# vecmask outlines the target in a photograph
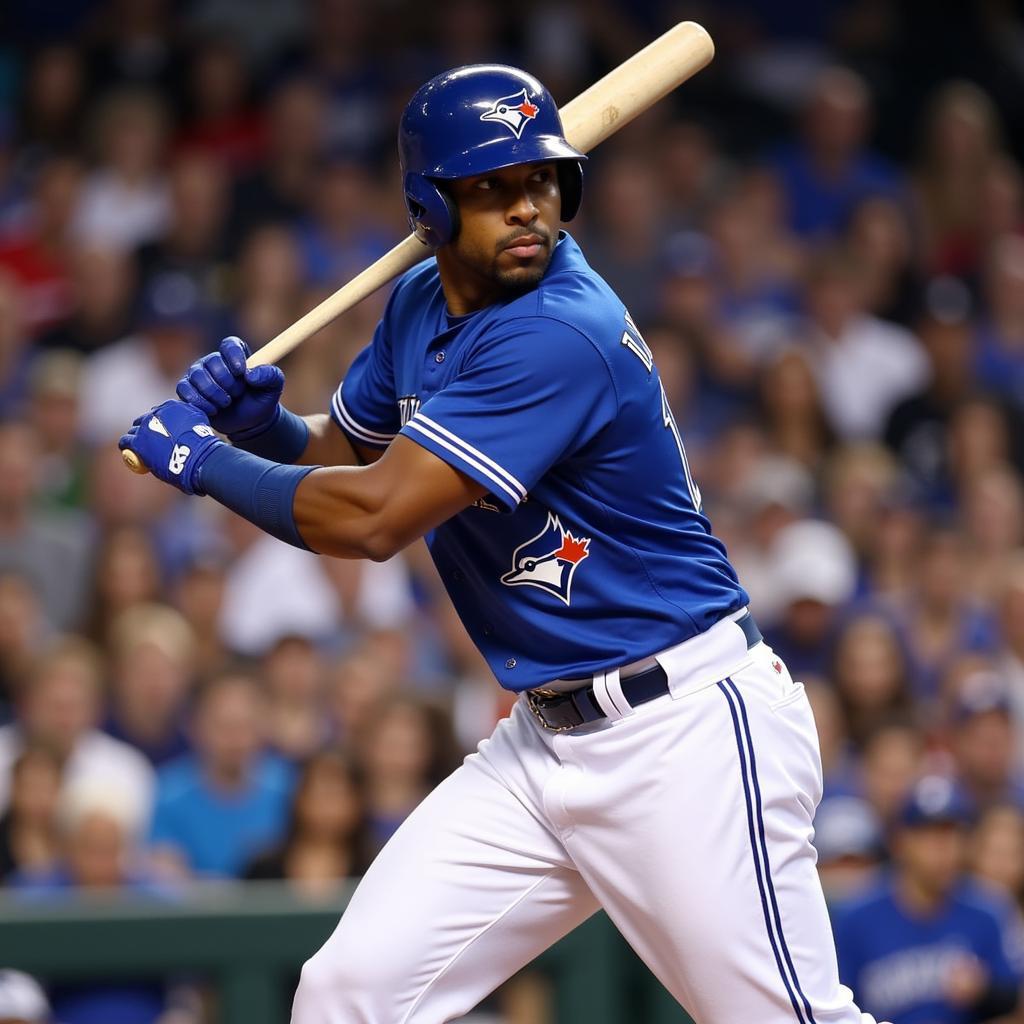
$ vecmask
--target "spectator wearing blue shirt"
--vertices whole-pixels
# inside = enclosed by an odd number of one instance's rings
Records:
[[[962,873],[969,809],[949,778],[927,775],[916,784],[903,808],[892,840],[893,870],[884,880],[856,899],[837,908],[833,916],[841,980],[857,991],[864,1010],[895,1024],[968,1024],[1010,1014],[1018,1005],[1023,968],[1019,919],[1009,903],[965,880]]]
[[[791,228],[803,238],[834,238],[840,235],[857,205],[870,195],[881,195],[903,201],[903,186],[895,170],[883,159],[867,150],[865,145],[870,123],[870,98],[864,80],[846,68],[833,67],[823,72],[810,92],[811,98],[804,111],[800,140],[780,147],[771,157],[770,164],[779,179],[787,201]]]
[[[229,672],[210,679],[197,695],[193,724],[195,751],[166,764],[158,774],[157,796],[150,837],[154,857],[177,871],[217,877],[239,877],[246,864],[256,853],[279,842],[284,836],[293,785],[293,770],[286,762],[264,750],[265,701],[256,680],[241,672]]]

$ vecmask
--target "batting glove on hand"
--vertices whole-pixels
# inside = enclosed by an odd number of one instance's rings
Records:
[[[204,413],[215,430],[226,435],[233,441],[244,440],[258,435],[272,427],[280,415],[279,404],[285,381],[283,372],[277,366],[262,366],[246,369],[246,359],[251,353],[245,342],[236,337],[228,337],[220,343],[219,350],[203,357],[193,364],[177,384],[176,392],[179,398]]]
[[[157,478],[176,487],[187,494],[204,494],[198,484],[198,469],[214,449],[224,443],[218,438],[207,417],[192,406],[183,402],[171,400],[164,402],[147,413],[135,419],[131,429],[119,440],[119,448],[132,450]]]

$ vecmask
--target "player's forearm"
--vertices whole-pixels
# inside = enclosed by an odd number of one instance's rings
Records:
[[[296,490],[293,511],[296,527],[306,544],[317,552],[343,558],[365,558],[376,561],[385,561],[419,536],[416,532],[407,534],[400,527],[401,518],[391,504],[378,476],[364,467],[318,467],[303,479]]]
[[[197,488],[271,535],[301,548],[345,558],[367,558],[380,560],[393,554],[391,534],[383,525],[384,498],[366,468],[346,467],[325,468],[278,464],[227,445],[219,445],[201,465]],[[312,485],[302,486],[308,478]]]

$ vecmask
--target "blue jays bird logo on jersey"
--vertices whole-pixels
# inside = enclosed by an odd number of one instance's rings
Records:
[[[514,134],[516,138],[520,138],[525,125],[538,115],[539,108],[536,104],[530,103],[525,88],[518,93],[499,99],[494,104],[491,109],[480,115],[480,121],[497,121],[505,125]]]
[[[581,562],[589,556],[590,538],[577,538],[562,527],[559,517],[549,512],[545,527],[541,532],[518,547],[512,555],[513,568],[501,576],[501,583],[510,586],[527,585],[537,587],[554,595],[568,605],[570,601],[571,584],[576,571]]]

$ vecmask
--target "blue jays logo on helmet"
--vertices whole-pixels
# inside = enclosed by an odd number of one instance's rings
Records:
[[[459,230],[458,210],[444,183],[517,165],[554,161],[561,195],[561,219],[569,222],[578,210],[582,191],[582,162],[587,157],[565,140],[557,106],[545,87],[529,73],[506,65],[482,64],[454,68],[427,81],[410,99],[402,115],[398,140],[404,194],[412,228],[423,241],[435,248],[453,241]]]
[[[497,121],[506,126],[517,138],[521,138],[522,132],[526,124],[537,116],[539,108],[536,104],[530,102],[525,87],[516,94],[504,97],[496,101],[491,109],[480,115],[480,121]]]
[[[512,555],[512,569],[501,576],[501,583],[510,586],[526,585],[537,587],[554,595],[569,606],[572,581],[578,566],[589,556],[590,538],[575,537],[563,527],[558,516],[549,511],[546,525],[542,531],[518,547]]]

